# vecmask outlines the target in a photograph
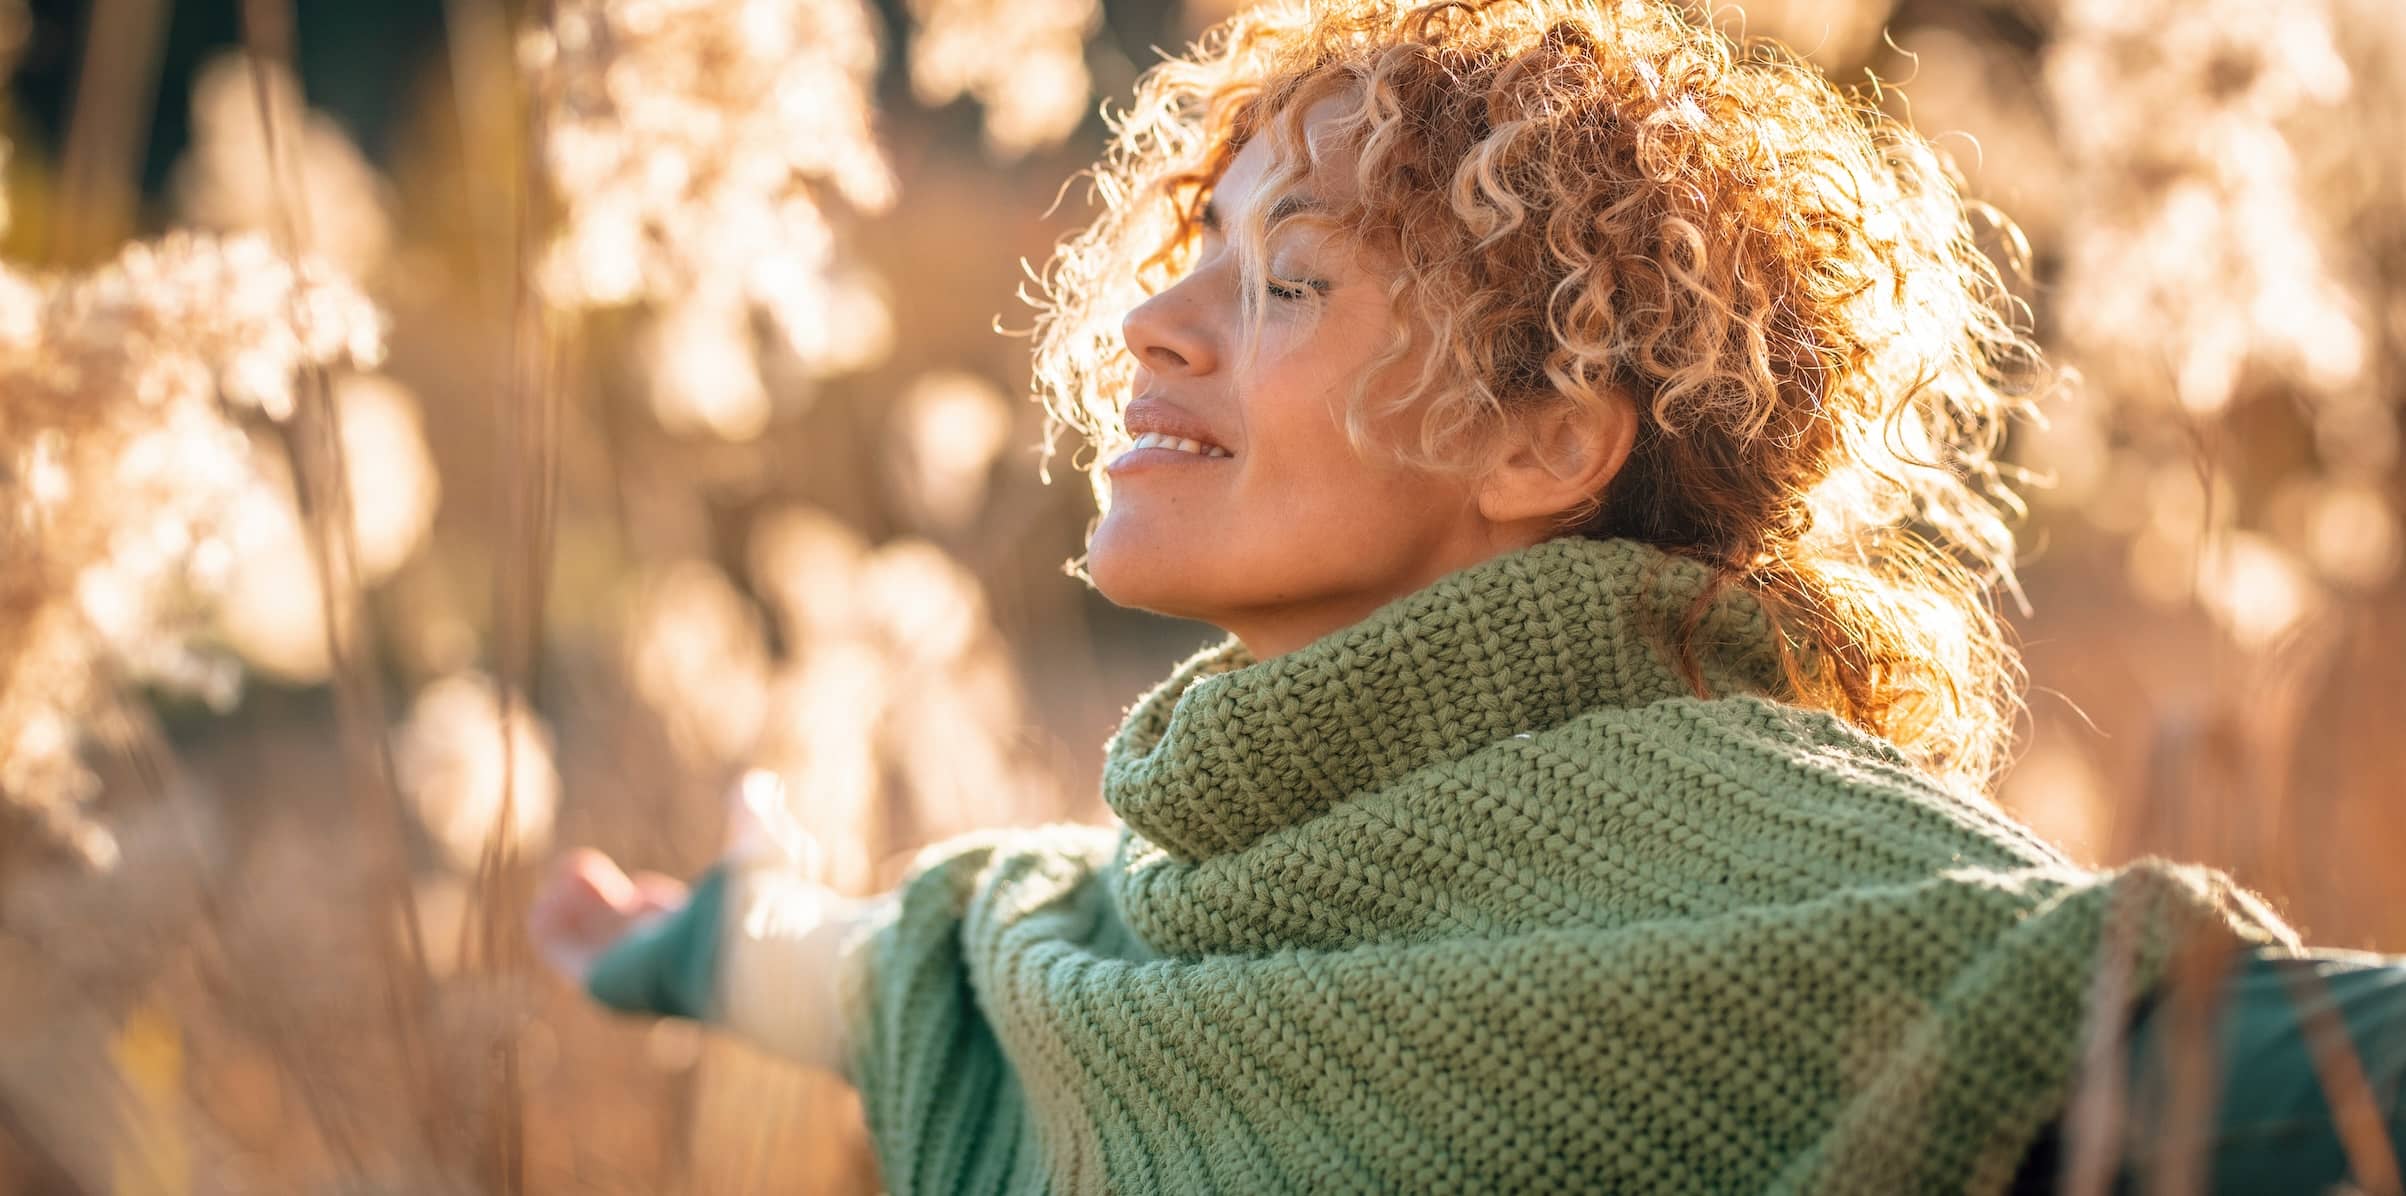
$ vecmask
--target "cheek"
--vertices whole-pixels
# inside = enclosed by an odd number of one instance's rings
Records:
[[[1346,548],[1344,555],[1377,555],[1382,545],[1417,539],[1417,531],[1437,522],[1446,505],[1433,481],[1391,466],[1377,465],[1357,454],[1339,424],[1327,418],[1279,427],[1243,475],[1241,500],[1246,524],[1257,536],[1311,546],[1308,551],[1325,556],[1330,548]]]
[[[1247,441],[1257,446],[1263,465],[1274,465],[1281,474],[1321,469],[1354,469],[1360,467],[1345,432],[1343,405],[1348,399],[1355,374],[1331,356],[1315,353],[1308,343],[1264,364],[1246,390],[1244,421]]]

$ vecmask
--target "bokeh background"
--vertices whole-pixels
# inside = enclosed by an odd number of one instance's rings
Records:
[[[746,767],[781,772],[843,889],[889,884],[917,845],[972,826],[1099,817],[1100,748],[1126,705],[1212,629],[1114,609],[1065,573],[1094,509],[1065,442],[1044,481],[1017,288],[1088,208],[1074,176],[1101,148],[1097,104],[1227,11],[1213,0],[0,0],[6,181],[0,271],[0,1192],[873,1191],[855,1105],[842,1088],[693,1029],[609,1018],[535,971],[519,925],[532,878],[559,845],[596,844],[632,865],[691,875],[719,851],[725,788]],[[2021,595],[2003,599],[2028,653],[2029,717],[1999,800],[2090,863],[2161,853],[2232,868],[2321,944],[2406,951],[2406,596],[2400,430],[2406,399],[2406,19],[2393,0],[1771,0],[1710,11],[1730,31],[1782,40],[1930,135],[2018,229],[1991,248],[2027,263],[2018,289],[2067,384],[2013,440],[2029,485]]]

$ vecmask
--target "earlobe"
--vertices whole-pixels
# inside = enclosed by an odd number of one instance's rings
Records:
[[[1482,485],[1478,499],[1481,514],[1494,523],[1510,523],[1554,518],[1601,494],[1623,467],[1634,445],[1637,420],[1634,404],[1617,393],[1598,405],[1584,405],[1558,400],[1540,412],[1513,420],[1506,433],[1510,439]]]

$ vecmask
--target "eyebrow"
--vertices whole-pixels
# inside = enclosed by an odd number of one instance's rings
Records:
[[[1273,225],[1288,216],[1300,212],[1318,208],[1323,205],[1317,198],[1307,195],[1291,193],[1280,198],[1273,206],[1265,224]],[[1207,199],[1200,214],[1200,224],[1206,229],[1216,231],[1221,230],[1221,218],[1216,199]]]

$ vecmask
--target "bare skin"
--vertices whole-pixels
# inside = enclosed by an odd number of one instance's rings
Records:
[[[1132,394],[1164,400],[1201,420],[1233,455],[1221,459],[1155,452],[1130,469],[1111,464],[1112,504],[1089,546],[1088,569],[1099,591],[1117,604],[1210,623],[1236,636],[1258,660],[1302,647],[1456,570],[1551,537],[1557,517],[1610,482],[1635,440],[1633,407],[1582,420],[1567,410],[1523,427],[1491,473],[1474,479],[1440,475],[1357,453],[1345,435],[1341,407],[1390,337],[1392,266],[1347,236],[1310,232],[1273,239],[1266,249],[1272,283],[1250,369],[1240,370],[1242,325],[1237,256],[1220,229],[1235,229],[1257,205],[1339,203],[1351,185],[1353,154],[1318,133],[1346,101],[1331,98],[1312,108],[1304,126],[1319,158],[1299,186],[1278,195],[1264,193],[1274,153],[1267,138],[1246,145],[1214,188],[1198,257],[1189,273],[1127,314],[1122,333],[1138,366]],[[1393,421],[1372,431],[1384,444],[1399,440],[1404,426]],[[1389,374],[1400,388],[1417,364]],[[1318,305],[1301,301],[1306,289],[1322,296]]]
[[[529,926],[539,954],[556,973],[581,985],[600,956],[637,924],[682,908],[688,896],[686,884],[658,872],[641,872],[631,876],[606,854],[588,847],[563,853],[529,908]]]
[[[1236,257],[1218,232],[1207,229],[1199,258],[1188,274],[1128,314],[1122,328],[1138,367],[1134,396],[1154,396],[1207,425],[1231,457],[1209,458],[1155,449],[1113,469],[1112,506],[1089,545],[1088,570],[1100,592],[1117,604],[1210,623],[1237,637],[1258,660],[1294,651],[1458,569],[1550,539],[1563,515],[1611,482],[1634,443],[1637,416],[1627,403],[1586,415],[1565,408],[1523,421],[1505,433],[1490,472],[1474,480],[1439,475],[1358,454],[1345,435],[1340,404],[1383,347],[1390,326],[1389,267],[1354,243],[1330,234],[1269,245],[1269,268],[1285,295],[1307,285],[1326,297],[1316,312],[1273,293],[1251,370],[1239,372],[1241,324]],[[529,920],[539,951],[563,976],[582,984],[595,960],[638,923],[683,905],[684,886],[659,874],[629,876],[605,855],[583,848],[562,856],[536,898]],[[1230,229],[1256,204],[1340,199],[1353,170],[1348,152],[1322,149],[1295,195],[1264,195],[1261,183],[1273,164],[1267,140],[1241,149],[1212,194],[1217,224]],[[1329,100],[1312,110],[1305,128],[1313,136],[1342,101]]]

